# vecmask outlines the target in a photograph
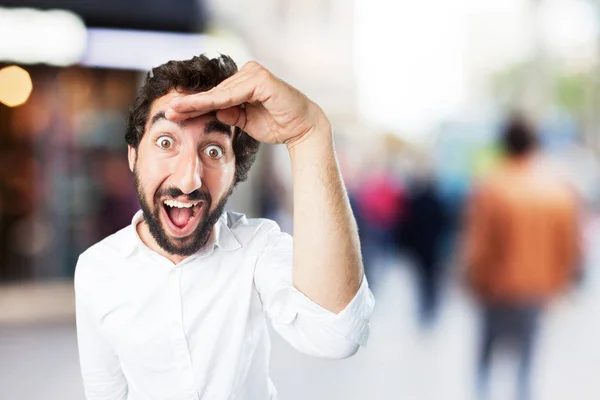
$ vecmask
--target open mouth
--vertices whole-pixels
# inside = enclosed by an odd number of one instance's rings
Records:
[[[169,227],[175,236],[183,236],[191,233],[197,224],[199,215],[204,203],[203,201],[191,202],[182,202],[171,199],[167,199],[162,203],[166,218],[169,223]]]

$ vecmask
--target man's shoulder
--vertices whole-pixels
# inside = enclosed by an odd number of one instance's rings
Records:
[[[77,268],[78,270],[89,265],[95,264],[99,262],[103,264],[112,262],[110,260],[121,258],[131,251],[134,244],[133,242],[135,238],[132,225],[130,225],[94,244],[84,251],[79,257]]]
[[[258,229],[278,229],[279,227],[276,221],[270,219],[264,218],[250,218],[243,213],[230,211],[225,212],[225,216],[229,229],[233,231],[239,230]]]
[[[229,211],[225,213],[226,222],[228,227],[238,240],[245,242],[249,239],[255,238],[270,233],[280,233],[281,230],[277,222],[273,220],[265,218],[249,218],[243,213]]]

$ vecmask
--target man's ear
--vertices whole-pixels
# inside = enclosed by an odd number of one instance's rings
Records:
[[[137,153],[135,148],[134,148],[130,145],[128,145],[128,159],[129,167],[132,173],[134,170],[135,162],[137,157]]]

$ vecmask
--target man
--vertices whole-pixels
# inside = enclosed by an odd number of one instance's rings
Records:
[[[130,112],[126,134],[130,168],[134,174],[137,194],[142,210],[135,215],[131,225],[86,250],[79,258],[75,278],[78,337],[81,367],[87,399],[274,399],[276,394],[268,375],[270,347],[265,315],[270,316],[274,329],[298,350],[314,356],[339,359],[351,356],[366,343],[374,301],[363,276],[357,232],[337,164],[330,123],[318,105],[255,62],[248,63],[240,71],[227,55],[212,59],[202,56],[186,61],[172,61],[151,70]],[[293,168],[294,198],[294,241],[271,220],[248,219],[238,213],[222,212],[227,199],[238,182],[245,180],[260,142],[287,145]]]
[[[470,283],[483,307],[483,323],[482,345],[479,363],[480,396],[485,397],[493,349],[499,340],[511,339],[516,343],[520,356],[518,399],[530,399],[529,378],[533,347],[540,315],[545,305],[568,286],[573,277],[579,256],[578,239],[577,206],[572,192],[566,184],[544,169],[535,156],[536,140],[533,130],[521,116],[514,116],[503,130],[502,141],[506,156],[500,167],[477,186],[473,195],[466,226],[466,258]]]

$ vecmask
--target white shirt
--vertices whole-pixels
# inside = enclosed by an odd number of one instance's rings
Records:
[[[314,356],[338,359],[353,355],[360,345],[365,345],[369,334],[369,321],[374,305],[374,299],[364,278],[358,293],[344,310],[336,314],[317,305],[292,286],[292,237],[282,232],[274,221],[260,219],[248,219],[241,214],[223,213],[208,244],[196,254],[175,265],[143,244],[135,228],[143,218],[140,210],[133,218],[132,224],[91,247],[79,257],[75,277],[78,340],[81,367],[87,400],[151,400],[223,400],[265,400],[277,398],[269,376],[270,343],[265,314],[269,316],[276,331],[299,351]]]

